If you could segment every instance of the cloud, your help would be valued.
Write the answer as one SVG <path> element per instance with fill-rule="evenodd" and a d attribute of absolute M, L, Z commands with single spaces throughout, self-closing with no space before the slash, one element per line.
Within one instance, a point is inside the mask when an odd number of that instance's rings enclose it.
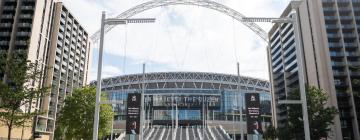
<path fill-rule="evenodd" d="M 108 65 L 104 65 L 106 66 L 103 66 L 102 74 L 102 78 L 106 78 L 116 76 L 123 74 L 122 70 L 119 68 L 114 66 Z M 96 80 L 97 78 L 97 74 L 96 67 L 94 67 L 91 69 L 90 80 L 91 81 Z"/>
<path fill-rule="evenodd" d="M 118 26 L 106 34 L 105 41 L 105 56 L 104 60 L 113 68 L 119 67 L 114 64 L 118 61 L 113 56 L 120 58 L 127 57 L 128 62 L 126 73 L 131 73 L 135 66 L 137 69 L 141 63 L 147 63 L 147 69 L 152 69 L 160 71 L 193 71 L 214 72 L 236 74 L 236 62 L 240 62 L 241 75 L 251 76 L 257 78 L 268 79 L 268 75 L 266 49 L 266 44 L 254 33 L 246 27 L 237 21 L 217 11 L 197 6 L 187 5 L 178 5 L 176 6 L 167 6 L 151 9 L 135 15 L 134 17 L 152 17 L 156 18 L 156 23 L 146 24 L 133 24 Z M 118 14 L 148 0 L 108 0 L 104 1 L 100 0 L 63 0 L 66 5 L 69 5 L 69 9 L 74 10 L 75 15 L 90 33 L 94 33 L 99 27 L 101 10 L 108 9 L 109 17 L 113 17 Z M 278 17 L 290 0 L 216 0 L 216 1 L 232 8 L 247 16 L 260 17 Z M 260 24 L 265 30 L 269 30 L 272 24 Z M 78 5 L 83 5 L 90 8 L 77 8 L 82 6 Z M 97 66 L 95 62 L 92 71 Z M 94 58 L 98 55 L 94 53 Z"/>

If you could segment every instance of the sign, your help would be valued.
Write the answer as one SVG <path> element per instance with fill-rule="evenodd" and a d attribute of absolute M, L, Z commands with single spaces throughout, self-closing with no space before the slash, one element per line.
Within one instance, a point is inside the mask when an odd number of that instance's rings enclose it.
<path fill-rule="evenodd" d="M 220 103 L 221 98 L 220 95 L 203 95 L 205 96 L 199 95 L 173 95 L 175 96 L 167 95 L 154 95 L 153 98 L 153 106 L 156 107 L 167 107 L 176 106 L 179 108 L 200 108 L 204 106 L 210 109 L 213 109 L 220 108 L 221 102 Z"/>
<path fill-rule="evenodd" d="M 257 93 L 246 93 L 245 96 L 246 107 L 247 121 L 247 133 L 250 134 L 258 134 L 262 133 L 261 123 L 260 114 L 260 101 L 259 94 Z"/>
<path fill-rule="evenodd" d="M 126 133 L 129 134 L 139 134 L 140 126 L 140 114 L 141 98 L 141 94 L 137 93 L 130 93 L 128 94 L 127 105 L 127 109 L 126 126 Z"/>

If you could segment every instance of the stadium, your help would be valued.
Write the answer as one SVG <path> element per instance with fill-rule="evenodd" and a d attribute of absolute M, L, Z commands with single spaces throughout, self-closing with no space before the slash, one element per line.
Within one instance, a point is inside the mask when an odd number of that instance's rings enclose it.
<path fill-rule="evenodd" d="M 234 136 L 240 140 L 241 126 L 246 137 L 247 133 L 245 95 L 250 93 L 259 95 L 260 101 L 260 119 L 262 129 L 271 124 L 271 105 L 270 84 L 268 81 L 254 78 L 226 74 L 194 72 L 160 72 L 156 73 L 134 74 L 102 79 L 102 90 L 107 96 L 110 101 L 115 101 L 118 103 L 112 105 L 115 113 L 114 120 L 114 133 L 121 133 L 125 131 L 126 127 L 128 94 L 144 93 L 144 128 L 144 139 L 172 139 L 173 136 L 176 139 L 230 139 Z M 243 119 L 242 123 L 240 122 L 241 114 Z"/>

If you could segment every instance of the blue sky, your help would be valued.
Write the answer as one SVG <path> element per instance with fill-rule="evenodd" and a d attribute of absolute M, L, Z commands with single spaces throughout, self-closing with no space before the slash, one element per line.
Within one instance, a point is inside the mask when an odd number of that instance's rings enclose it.
<path fill-rule="evenodd" d="M 176 71 L 194 71 L 236 74 L 236 62 L 240 62 L 240 69 L 241 75 L 264 79 L 268 79 L 268 73 L 266 51 L 266 45 L 258 36 L 245 26 L 232 18 L 220 12 L 197 6 L 185 5 L 180 5 L 176 6 L 168 6 L 160 7 L 145 11 L 134 16 L 140 18 L 156 18 L 156 23 L 148 24 L 132 24 L 116 27 L 105 35 L 105 51 L 103 69 L 103 77 L 117 76 L 121 75 L 138 73 L 142 72 L 142 63 L 146 63 L 146 72 L 153 72 Z M 101 11 L 106 11 L 108 17 L 114 17 L 123 12 L 133 7 L 150 0 L 61 0 L 65 5 L 75 16 L 91 35 L 100 28 L 100 21 Z M 213 0 L 238 11 L 246 16 L 253 17 L 278 17 L 289 2 L 291 0 Z M 98 53 L 98 44 L 94 44 L 93 55 L 93 60 L 90 78 L 93 81 L 96 77 L 96 73 Z M 268 31 L 272 25 L 267 23 L 265 24 L 260 24 L 262 28 Z"/>

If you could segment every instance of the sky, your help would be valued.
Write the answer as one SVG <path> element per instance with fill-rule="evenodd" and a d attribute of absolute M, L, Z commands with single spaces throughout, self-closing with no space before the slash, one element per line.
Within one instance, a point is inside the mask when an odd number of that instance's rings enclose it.
<path fill-rule="evenodd" d="M 156 18 L 156 23 L 118 25 L 106 34 L 105 39 L 102 78 L 122 75 L 142 73 L 142 63 L 146 64 L 146 72 L 203 72 L 237 74 L 236 62 L 240 63 L 240 75 L 269 80 L 268 71 L 266 49 L 267 44 L 263 40 L 247 27 L 240 22 L 225 14 L 218 11 L 198 6 L 190 5 L 177 5 L 175 6 L 163 6 L 147 10 L 131 17 L 134 18 Z M 106 11 L 106 17 L 115 17 L 127 10 L 140 4 L 150 1 L 151 0 L 61 0 L 85 29 L 92 35 L 100 29 L 101 12 Z M 279 17 L 285 7 L 289 4 L 290 0 L 211 0 L 222 4 L 235 10 L 248 17 Z M 99 44 L 95 43 L 93 49 L 90 79 L 96 81 L 97 70 L 98 48 Z M 272 25 L 271 23 L 261 23 L 260 25 L 267 33 Z"/>

